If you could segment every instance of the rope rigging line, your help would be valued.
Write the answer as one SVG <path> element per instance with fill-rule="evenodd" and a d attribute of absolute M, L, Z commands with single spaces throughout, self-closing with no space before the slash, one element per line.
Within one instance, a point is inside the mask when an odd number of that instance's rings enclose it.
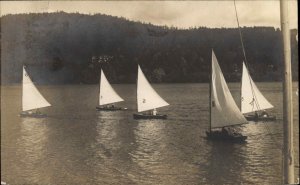
<path fill-rule="evenodd" d="M 242 47 L 243 55 L 244 55 L 245 63 L 248 64 L 245 51 L 243 41 L 242 35 L 239 22 L 237 11 L 235 0 L 234 0 L 234 4 L 236 17 L 238 26 L 239 33 Z M 248 67 L 247 64 L 246 66 Z"/>

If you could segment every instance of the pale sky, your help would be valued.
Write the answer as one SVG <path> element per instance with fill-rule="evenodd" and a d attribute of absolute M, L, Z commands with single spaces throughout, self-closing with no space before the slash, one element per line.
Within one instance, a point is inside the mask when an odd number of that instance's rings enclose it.
<path fill-rule="evenodd" d="M 226 27 L 237 27 L 233 0 L 229 1 L 223 0 L 217 1 L 1 1 L 1 16 L 8 14 L 14 14 L 35 12 L 51 12 L 62 11 L 70 13 L 73 12 L 77 12 L 85 14 L 94 14 L 98 13 L 128 18 L 127 19 L 136 21 L 149 22 L 155 25 L 161 25 L 174 26 L 181 28 L 197 27 L 202 26 L 215 28 Z M 279 0 L 237 0 L 236 2 L 239 19 L 241 26 L 272 26 L 278 28 L 280 27 L 280 13 Z M 297 28 L 297 17 L 298 12 L 297 5 L 297 0 L 289 0 L 289 19 L 290 28 Z"/>

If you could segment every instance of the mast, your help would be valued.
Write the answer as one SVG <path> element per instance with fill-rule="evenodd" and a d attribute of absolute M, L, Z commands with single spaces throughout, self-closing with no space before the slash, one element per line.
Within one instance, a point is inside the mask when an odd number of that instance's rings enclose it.
<path fill-rule="evenodd" d="M 209 130 L 211 133 L 211 103 L 212 105 L 211 100 L 211 92 L 212 86 L 211 88 L 212 80 L 212 58 L 211 61 L 210 68 L 209 72 L 210 70 L 209 81 L 209 127 L 210 125 Z M 212 51 L 213 53 L 213 50 Z"/>
<path fill-rule="evenodd" d="M 137 110 L 138 112 L 138 79 L 139 75 L 138 77 L 139 69 L 139 63 L 138 66 L 137 72 L 136 85 L 136 98 Z"/>
<path fill-rule="evenodd" d="M 292 87 L 291 64 L 291 59 L 290 38 L 290 34 L 288 18 L 288 0 L 280 0 L 280 10 L 281 28 L 283 41 L 284 57 L 284 69 L 283 92 L 284 90 L 283 97 L 283 121 L 284 137 L 283 141 L 284 167 L 284 184 L 294 184 L 294 176 L 293 143 L 293 117 L 292 94 Z"/>
<path fill-rule="evenodd" d="M 211 64 L 209 65 L 210 67 L 210 73 L 208 79 L 209 77 L 209 132 L 211 132 L 211 103 L 212 105 L 211 98 L 211 94 L 212 86 L 211 88 L 212 82 L 212 67 L 213 63 L 212 62 L 213 58 L 212 60 L 213 54 L 213 48 L 211 51 Z"/>
<path fill-rule="evenodd" d="M 102 68 L 100 68 L 100 73 L 99 86 L 99 106 L 101 103 L 100 104 L 101 99 L 100 93 L 101 91 L 101 80 Z"/>

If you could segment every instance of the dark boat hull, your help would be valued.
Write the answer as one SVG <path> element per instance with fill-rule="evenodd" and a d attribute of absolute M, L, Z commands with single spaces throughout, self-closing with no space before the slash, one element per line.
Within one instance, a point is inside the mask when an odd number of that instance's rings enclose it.
<path fill-rule="evenodd" d="M 230 135 L 228 134 L 224 134 L 223 132 L 215 131 L 207 132 L 209 131 L 206 132 L 207 138 L 209 140 L 222 141 L 235 142 L 242 143 L 246 141 L 247 137 L 248 136 L 244 136 L 239 134 Z"/>
<path fill-rule="evenodd" d="M 39 118 L 43 118 L 47 117 L 47 115 L 42 113 L 33 113 L 25 112 L 21 112 L 19 116 L 22 117 L 28 117 Z"/>
<path fill-rule="evenodd" d="M 263 121 L 274 121 L 276 120 L 276 116 L 271 116 L 265 117 L 261 116 L 257 117 L 254 115 L 245 115 L 245 118 L 249 121 L 256 121 L 254 122 Z"/>
<path fill-rule="evenodd" d="M 127 108 L 117 107 L 96 107 L 96 110 L 101 111 L 116 111 L 127 110 Z"/>
<path fill-rule="evenodd" d="M 133 114 L 133 118 L 136 119 L 167 119 L 167 115 L 163 115 L 159 114 L 155 115 L 145 114 Z"/>

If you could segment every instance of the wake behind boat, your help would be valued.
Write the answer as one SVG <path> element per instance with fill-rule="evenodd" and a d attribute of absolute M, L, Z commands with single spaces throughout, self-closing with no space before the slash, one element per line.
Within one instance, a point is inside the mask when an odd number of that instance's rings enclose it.
<path fill-rule="evenodd" d="M 236 104 L 230 92 L 223 75 L 214 52 L 212 50 L 212 64 L 211 73 L 210 92 L 210 96 L 209 100 L 210 104 L 210 129 L 206 133 L 207 139 L 212 140 L 228 141 L 237 142 L 244 142 L 247 138 L 247 136 L 244 136 L 239 133 L 237 133 L 234 129 L 229 127 L 248 123 L 242 114 Z"/>
<path fill-rule="evenodd" d="M 22 92 L 22 111 L 20 114 L 21 117 L 31 117 L 42 118 L 47 116 L 47 115 L 40 112 L 39 109 L 40 108 L 51 106 L 51 104 L 43 97 L 34 84 L 30 78 L 24 66 L 23 67 L 23 73 Z"/>
<path fill-rule="evenodd" d="M 127 108 L 119 107 L 115 107 L 115 105 L 113 103 L 124 101 L 115 91 L 110 84 L 107 79 L 102 69 L 101 70 L 100 84 L 99 101 L 99 106 L 98 106 L 95 108 L 99 111 L 112 111 L 127 110 Z"/>
<path fill-rule="evenodd" d="M 273 106 L 263 95 L 259 90 L 252 79 L 250 75 L 244 62 L 243 63 L 243 73 L 242 77 L 241 94 L 241 111 L 245 116 L 245 118 L 249 121 L 272 121 L 276 120 L 276 116 L 271 116 L 264 110 L 273 108 Z M 249 113 L 255 113 L 253 114 L 247 114 Z"/>
<path fill-rule="evenodd" d="M 168 106 L 169 104 L 157 94 L 157 93 L 152 87 L 144 75 L 139 65 L 138 64 L 138 68 L 137 89 L 137 108 L 139 113 L 138 113 L 133 114 L 134 119 L 166 119 L 168 115 L 157 114 L 157 110 L 156 109 L 161 107 Z M 151 111 L 148 113 L 140 113 L 146 111 Z"/>

